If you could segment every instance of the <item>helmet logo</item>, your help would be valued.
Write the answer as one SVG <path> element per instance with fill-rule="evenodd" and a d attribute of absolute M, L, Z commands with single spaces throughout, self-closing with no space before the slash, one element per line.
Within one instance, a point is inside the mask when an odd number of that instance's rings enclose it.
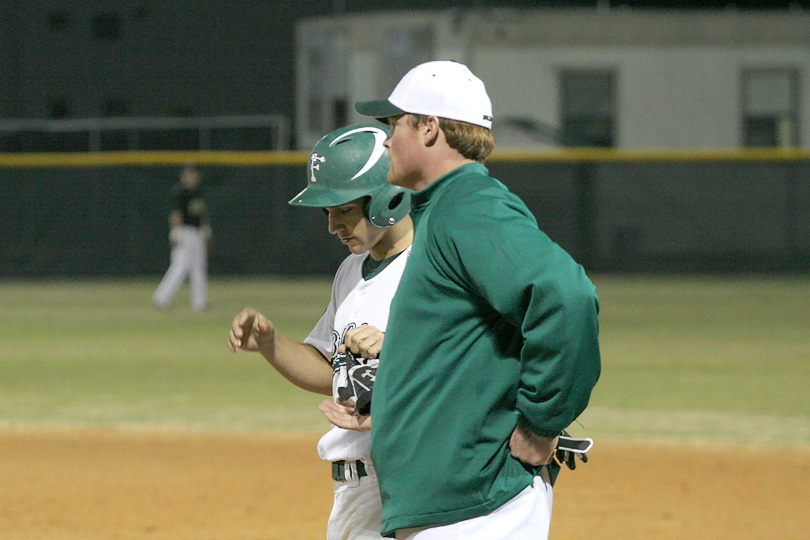
<path fill-rule="evenodd" d="M 386 132 L 379 128 L 367 126 L 348 131 L 335 139 L 330 143 L 330 147 L 334 145 L 344 138 L 356 133 L 369 133 L 375 136 L 375 142 L 373 150 L 367 162 L 351 179 L 351 181 L 361 176 L 374 167 L 386 151 L 383 143 L 387 137 Z"/>
<path fill-rule="evenodd" d="M 320 170 L 320 164 L 325 162 L 326 158 L 315 153 L 313 153 L 310 159 L 311 160 L 310 169 L 311 182 L 315 183 L 317 180 L 315 176 L 315 170 Z"/>

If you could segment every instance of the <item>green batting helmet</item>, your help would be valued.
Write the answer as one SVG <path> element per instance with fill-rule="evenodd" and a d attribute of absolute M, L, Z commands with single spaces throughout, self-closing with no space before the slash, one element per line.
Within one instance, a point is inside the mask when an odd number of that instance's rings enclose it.
<path fill-rule="evenodd" d="M 410 213 L 410 191 L 386 182 L 389 164 L 386 148 L 382 145 L 389 134 L 384 127 L 363 124 L 344 127 L 325 135 L 313 148 L 309 156 L 307 187 L 289 201 L 291 205 L 323 208 L 342 205 L 364 197 L 370 197 L 364 210 L 366 218 L 375 226 L 383 228 L 392 226 Z"/>

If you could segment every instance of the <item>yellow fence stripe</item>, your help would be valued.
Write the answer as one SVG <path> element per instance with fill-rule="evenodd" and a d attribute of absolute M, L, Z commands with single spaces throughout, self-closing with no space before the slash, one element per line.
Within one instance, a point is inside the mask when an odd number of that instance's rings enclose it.
<path fill-rule="evenodd" d="M 575 162 L 596 161 L 609 162 L 626 161 L 630 162 L 663 161 L 763 161 L 804 160 L 810 159 L 810 149 L 776 149 L 772 148 L 754 149 L 717 149 L 695 150 L 670 150 L 666 149 L 654 150 L 623 150 L 596 148 L 578 149 L 518 150 L 495 150 L 487 161 L 532 162 L 545 162 L 549 161 L 566 162 Z"/>
<path fill-rule="evenodd" d="M 150 166 L 195 164 L 200 165 L 247 166 L 276 165 L 305 165 L 309 154 L 303 151 L 271 152 L 199 151 L 125 151 L 121 152 L 70 153 L 0 153 L 0 167 L 77 167 L 100 166 Z M 575 149 L 521 150 L 495 150 L 487 162 L 591 162 L 730 161 L 786 161 L 810 159 L 810 149 L 768 149 L 653 150 Z"/>
<path fill-rule="evenodd" d="M 128 151 L 122 152 L 75 153 L 24 153 L 18 154 L 0 153 L 0 166 L 7 167 L 78 167 L 101 166 L 140 166 L 183 165 L 189 163 L 200 165 L 252 166 L 259 165 L 302 165 L 307 162 L 308 152 L 252 152 L 196 151 L 183 152 L 173 151 Z"/>

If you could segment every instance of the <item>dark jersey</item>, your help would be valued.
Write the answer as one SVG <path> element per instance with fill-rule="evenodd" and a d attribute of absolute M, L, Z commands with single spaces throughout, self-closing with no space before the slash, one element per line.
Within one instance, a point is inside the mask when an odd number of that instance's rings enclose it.
<path fill-rule="evenodd" d="M 174 209 L 178 210 L 182 215 L 183 224 L 199 228 L 200 226 L 208 224 L 208 211 L 200 190 L 199 188 L 191 189 L 185 187 L 181 184 L 174 186 L 173 193 Z"/>

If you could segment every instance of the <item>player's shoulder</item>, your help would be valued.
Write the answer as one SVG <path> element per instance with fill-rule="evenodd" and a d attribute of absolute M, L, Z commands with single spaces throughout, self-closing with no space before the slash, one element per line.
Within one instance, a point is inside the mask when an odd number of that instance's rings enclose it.
<path fill-rule="evenodd" d="M 340 303 L 351 290 L 353 290 L 362 279 L 362 266 L 367 253 L 362 254 L 351 254 L 345 258 L 339 266 L 334 277 L 332 286 L 334 298 Z"/>
<path fill-rule="evenodd" d="M 365 253 L 357 254 L 351 253 L 341 262 L 336 273 L 336 278 L 342 276 L 355 274 L 362 271 L 362 266 L 365 259 L 369 256 L 368 252 L 363 252 Z"/>
<path fill-rule="evenodd" d="M 360 254 L 351 254 L 346 257 L 339 266 L 335 274 L 334 283 L 339 286 L 352 288 L 358 282 L 362 279 L 362 271 L 363 263 L 368 255 L 368 252 Z"/>

